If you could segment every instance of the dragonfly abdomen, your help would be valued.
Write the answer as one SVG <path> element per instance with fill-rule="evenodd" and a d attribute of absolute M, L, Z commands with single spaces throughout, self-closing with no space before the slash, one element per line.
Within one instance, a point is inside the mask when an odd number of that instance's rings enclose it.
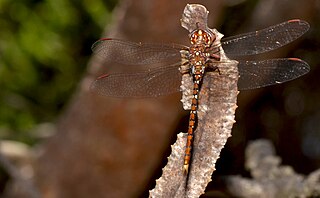
<path fill-rule="evenodd" d="M 188 130 L 186 147 L 184 161 L 184 172 L 188 174 L 188 172 L 191 156 L 193 140 L 193 136 L 197 120 L 198 101 L 200 89 L 204 73 L 206 60 L 204 53 L 205 46 L 203 45 L 195 45 L 195 47 L 191 47 L 191 49 L 197 49 L 195 50 L 191 50 L 189 65 L 190 64 L 191 73 L 193 76 L 193 90 L 192 95 L 193 95 L 191 103 L 191 109 L 190 113 Z"/>
<path fill-rule="evenodd" d="M 191 156 L 192 147 L 193 141 L 193 135 L 195 128 L 197 120 L 198 100 L 199 93 L 200 89 L 200 83 L 202 82 L 203 74 L 195 74 L 194 77 L 193 96 L 191 103 L 191 109 L 190 113 L 188 129 L 187 138 L 186 148 L 185 152 L 184 163 L 184 169 L 185 173 L 189 173 L 188 172 Z"/>

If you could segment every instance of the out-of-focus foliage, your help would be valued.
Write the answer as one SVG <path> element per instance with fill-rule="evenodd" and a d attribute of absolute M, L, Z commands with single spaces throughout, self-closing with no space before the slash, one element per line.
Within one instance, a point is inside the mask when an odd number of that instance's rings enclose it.
<path fill-rule="evenodd" d="M 111 20 L 110 13 L 116 4 L 116 0 L 111 1 L 95 0 L 45 0 L 41 1 L 33 0 L 0 0 L 0 112 L 0 138 L 14 139 L 25 142 L 32 143 L 34 140 L 29 138 L 28 132 L 32 130 L 37 124 L 44 122 L 50 122 L 54 121 L 58 114 L 71 96 L 85 69 L 87 61 L 91 52 L 90 47 L 94 40 L 98 38 L 108 20 Z"/>

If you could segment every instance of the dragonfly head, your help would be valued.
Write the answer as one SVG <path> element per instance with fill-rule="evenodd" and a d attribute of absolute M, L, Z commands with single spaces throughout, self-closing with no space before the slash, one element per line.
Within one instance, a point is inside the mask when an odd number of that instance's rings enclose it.
<path fill-rule="evenodd" d="M 202 44 L 211 45 L 214 41 L 216 38 L 216 36 L 211 32 L 200 29 L 198 29 L 196 30 L 190 34 L 190 38 L 191 44 Z"/>

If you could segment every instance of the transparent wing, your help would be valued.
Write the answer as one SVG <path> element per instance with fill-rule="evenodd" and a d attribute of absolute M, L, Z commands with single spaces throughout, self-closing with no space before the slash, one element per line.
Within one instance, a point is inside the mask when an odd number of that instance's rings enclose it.
<path fill-rule="evenodd" d="M 181 75 L 178 69 L 181 63 L 181 57 L 180 50 L 189 48 L 184 46 L 175 44 L 147 44 L 137 43 L 113 39 L 102 39 L 93 44 L 92 49 L 94 53 L 103 58 L 103 66 L 100 70 L 103 75 L 93 82 L 91 86 L 92 90 L 106 96 L 121 97 L 154 97 L 168 94 L 179 91 L 179 87 L 181 83 Z"/>
<path fill-rule="evenodd" d="M 154 97 L 171 94 L 175 92 L 179 92 L 179 88 L 181 83 L 181 74 L 179 70 L 179 64 L 166 67 L 161 67 L 147 71 L 136 73 L 122 73 L 116 74 L 104 75 L 100 77 L 91 84 L 91 89 L 101 95 L 107 96 L 118 97 L 134 97 L 138 98 L 147 97 Z"/>
<path fill-rule="evenodd" d="M 295 58 L 285 58 L 281 59 L 272 59 L 260 61 L 245 61 L 239 62 L 238 69 L 239 69 L 240 77 L 238 83 L 238 89 L 241 90 L 251 89 L 258 88 L 281 83 L 297 78 L 309 72 L 310 69 L 307 63 L 302 60 Z"/>
<path fill-rule="evenodd" d="M 150 65 L 165 66 L 169 63 L 175 63 L 181 61 L 181 57 L 180 52 L 181 49 L 189 49 L 183 45 L 173 44 L 147 44 L 137 43 L 108 38 L 99 40 L 93 44 L 92 49 L 93 52 L 104 59 L 110 62 L 118 63 L 128 65 L 133 65 L 137 66 L 142 65 Z"/>
<path fill-rule="evenodd" d="M 290 20 L 286 22 L 281 23 L 277 25 L 266 28 L 262 30 L 252 32 L 234 36 L 222 39 L 221 44 L 225 52 L 229 58 L 237 57 L 238 56 L 251 55 L 258 54 L 270 51 L 276 49 L 289 43 L 295 40 L 304 34 L 308 30 L 310 26 L 307 22 L 300 20 L 296 19 L 294 20 Z"/>

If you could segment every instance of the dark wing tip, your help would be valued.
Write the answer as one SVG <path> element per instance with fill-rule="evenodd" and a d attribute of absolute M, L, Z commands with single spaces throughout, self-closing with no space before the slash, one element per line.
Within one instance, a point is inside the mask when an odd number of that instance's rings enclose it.
<path fill-rule="evenodd" d="M 310 67 L 307 62 L 304 61 L 298 58 L 288 58 L 288 59 L 297 63 L 300 71 L 304 72 L 303 73 L 302 75 L 303 75 L 309 72 L 310 71 Z"/>
<path fill-rule="evenodd" d="M 108 77 L 110 74 L 104 74 L 100 76 L 96 79 L 97 80 Z"/>
<path fill-rule="evenodd" d="M 303 20 L 297 19 L 292 19 L 287 21 L 290 23 L 294 23 L 299 22 L 297 23 L 301 22 L 305 22 Z"/>
<path fill-rule="evenodd" d="M 93 93 L 103 96 L 108 96 L 106 97 L 111 96 L 107 93 L 109 92 L 104 91 L 103 87 L 101 87 L 101 79 L 106 77 L 108 76 L 103 76 L 99 77 L 92 82 L 90 86 L 90 91 Z"/>
<path fill-rule="evenodd" d="M 96 52 L 97 47 L 101 44 L 99 43 L 101 43 L 107 40 L 113 40 L 110 38 L 102 38 L 93 43 L 92 47 L 91 45 L 91 50 L 94 52 Z"/>
<path fill-rule="evenodd" d="M 290 23 L 296 23 L 300 25 L 302 27 L 304 27 L 304 32 L 302 33 L 304 33 L 309 30 L 310 26 L 309 23 L 303 20 L 299 19 L 294 19 L 287 21 Z"/>

